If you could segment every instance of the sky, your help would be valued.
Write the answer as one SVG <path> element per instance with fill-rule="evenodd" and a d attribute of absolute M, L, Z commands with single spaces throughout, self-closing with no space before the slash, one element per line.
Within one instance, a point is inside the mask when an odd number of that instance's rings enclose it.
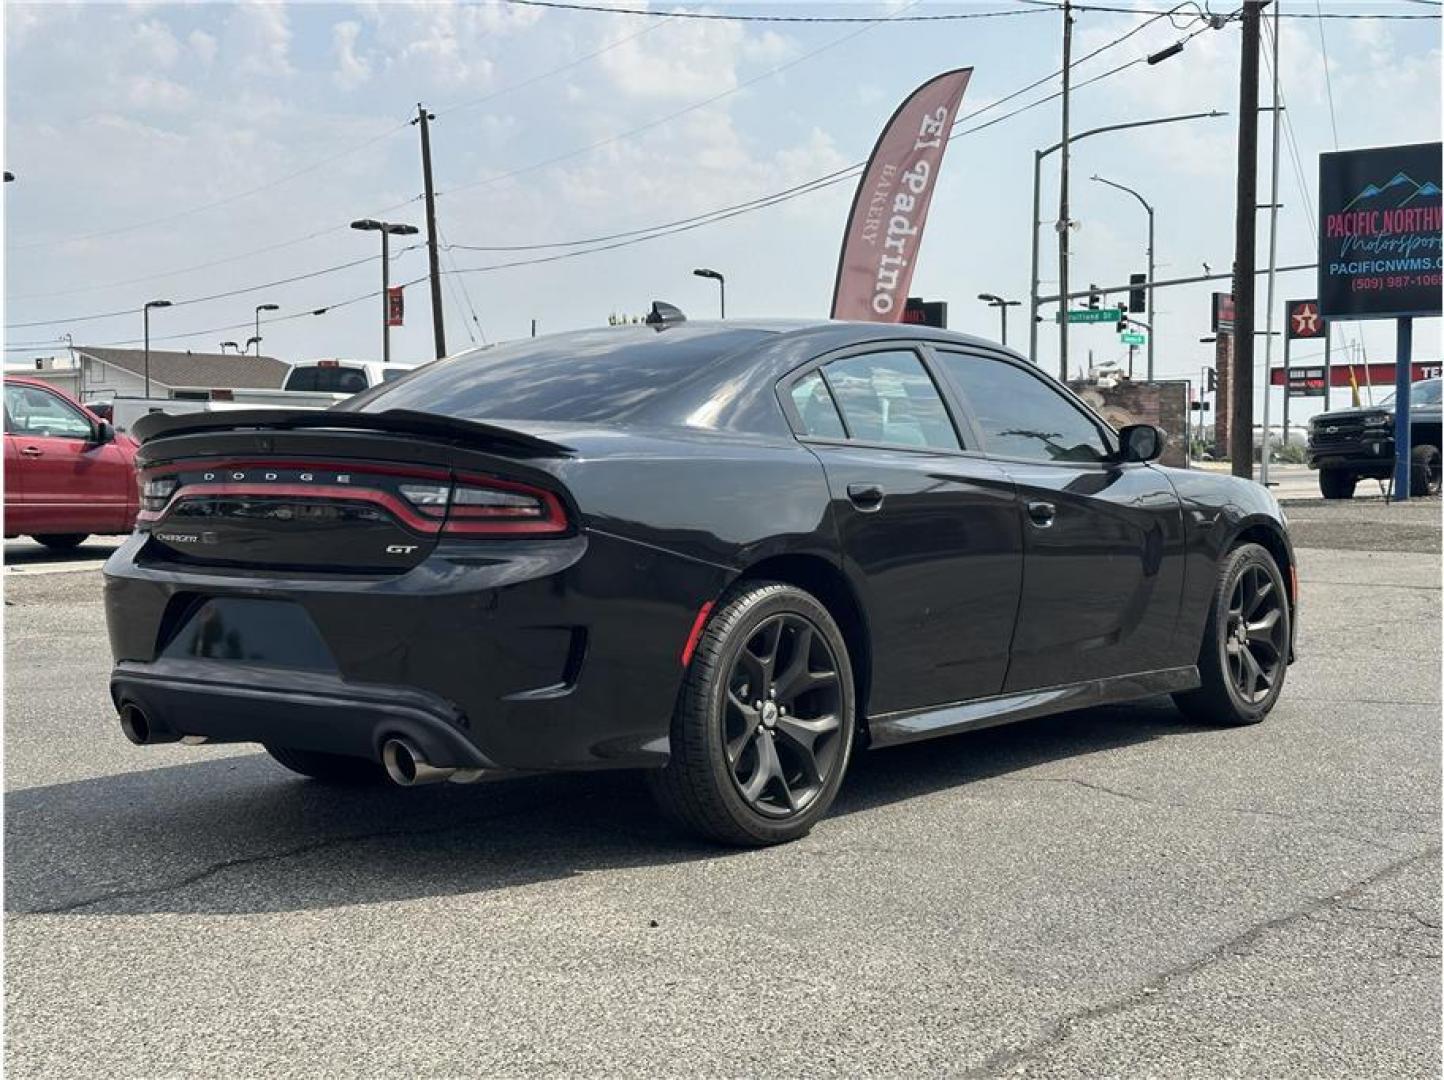
<path fill-rule="evenodd" d="M 998 314 L 974 298 L 982 291 L 1027 300 L 1033 151 L 1059 139 L 1057 101 L 1006 116 L 1056 90 L 1057 79 L 999 105 L 1001 99 L 1056 72 L 1061 64 L 1061 14 L 1021 1 L 701 5 L 689 9 L 723 14 L 833 16 L 972 15 L 951 21 L 858 23 L 692 20 L 484 3 L 5 4 L 3 166 L 18 177 L 4 189 L 6 360 L 63 352 L 63 334 L 78 344 L 140 343 L 142 303 L 169 298 L 176 306 L 152 312 L 152 345 L 208 351 L 250 336 L 255 304 L 279 304 L 261 325 L 266 353 L 288 359 L 380 356 L 380 268 L 378 236 L 349 229 L 351 219 L 370 217 L 424 226 L 416 104 L 429 108 L 445 281 L 443 298 L 449 350 L 543 332 L 594 326 L 666 299 L 696 319 L 717 315 L 717 283 L 692 276 L 698 266 L 725 273 L 729 316 L 826 316 L 853 180 L 683 232 L 637 243 L 536 247 L 628 233 L 755 200 L 864 161 L 888 116 L 910 90 L 941 70 L 975 66 L 962 112 L 996 124 L 953 138 L 944 160 L 911 293 L 948 302 L 951 327 L 997 339 Z M 1188 7 L 1171 19 L 1119 12 L 1078 12 L 1073 57 L 1102 50 L 1073 71 L 1072 130 L 1211 109 L 1232 115 L 1084 139 L 1072 148 L 1072 283 L 1118 284 L 1145 267 L 1146 215 L 1130 196 L 1089 179 L 1096 174 L 1138 190 L 1155 207 L 1158 279 L 1225 271 L 1232 261 L 1239 25 L 1206 29 Z M 1440 22 L 1289 18 L 1324 13 L 1428 13 L 1414 0 L 1298 0 L 1283 4 L 1280 76 L 1288 120 L 1280 171 L 1279 266 L 1314 261 L 1317 154 L 1326 150 L 1440 138 Z M 1192 378 L 1209 362 L 1209 295 L 1220 283 L 1160 290 L 1155 314 L 1158 376 Z M 392 358 L 419 362 L 433 355 L 429 294 L 424 282 L 406 288 L 406 325 L 392 330 Z M 1056 288 L 1057 155 L 1044 165 L 1042 291 Z M 1074 365 L 1125 358 L 1112 327 L 1074 327 L 1069 339 Z M 1340 325 L 1336 338 L 1378 360 L 1393 359 L 1392 323 Z M 392 283 L 414 282 L 427 272 L 421 237 L 393 239 Z M 1279 275 L 1275 326 L 1285 300 L 1313 295 L 1312 272 Z M 1416 325 L 1415 359 L 1439 358 L 1438 319 Z M 1261 126 L 1260 202 L 1268 202 L 1270 129 Z M 1038 360 L 1056 372 L 1056 328 L 1043 326 Z M 1026 347 L 1026 306 L 1011 310 L 1009 344 Z M 1152 67 L 1141 58 L 1186 37 L 1184 52 Z M 1267 260 L 1268 214 L 1259 215 L 1259 261 Z M 1160 11 L 1157 0 L 1106 5 Z"/>

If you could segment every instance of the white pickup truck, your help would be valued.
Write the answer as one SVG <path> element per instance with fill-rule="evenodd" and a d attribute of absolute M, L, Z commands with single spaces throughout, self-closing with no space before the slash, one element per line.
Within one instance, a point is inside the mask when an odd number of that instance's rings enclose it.
<path fill-rule="evenodd" d="M 156 412 L 177 415 L 200 412 L 263 408 L 325 409 L 371 386 L 396 379 L 420 365 L 404 363 L 383 364 L 377 361 L 330 359 L 299 361 L 292 366 L 281 389 L 213 389 L 206 399 L 119 396 L 87 401 L 88 406 L 110 421 L 117 430 L 128 431 L 140 417 Z"/>

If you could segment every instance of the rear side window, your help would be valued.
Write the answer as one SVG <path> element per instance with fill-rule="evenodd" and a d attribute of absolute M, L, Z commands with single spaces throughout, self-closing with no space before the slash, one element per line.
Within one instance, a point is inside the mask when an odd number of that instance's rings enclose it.
<path fill-rule="evenodd" d="M 936 355 L 946 377 L 954 382 L 965 396 L 986 440 L 986 451 L 992 455 L 1049 462 L 1100 462 L 1109 456 L 1109 446 L 1099 426 L 1074 403 L 1041 378 L 1005 361 L 940 350 Z"/>
<path fill-rule="evenodd" d="M 795 410 L 802 424 L 802 433 L 813 437 L 841 439 L 845 437 L 845 431 L 836 405 L 819 371 L 812 371 L 793 384 L 790 393 Z"/>
<path fill-rule="evenodd" d="M 940 395 L 917 355 L 905 349 L 853 356 L 827 364 L 823 369 L 829 386 L 841 410 L 851 438 L 863 442 L 947 450 L 960 450 L 958 439 Z"/>

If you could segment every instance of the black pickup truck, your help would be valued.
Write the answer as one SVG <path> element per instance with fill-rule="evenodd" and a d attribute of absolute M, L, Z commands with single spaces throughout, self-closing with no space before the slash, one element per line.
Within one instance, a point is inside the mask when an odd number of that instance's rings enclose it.
<path fill-rule="evenodd" d="M 1326 499 L 1350 499 L 1360 478 L 1386 479 L 1393 474 L 1395 420 L 1392 395 L 1379 405 L 1338 410 L 1320 414 L 1309 421 L 1308 464 L 1319 471 L 1320 490 Z M 1410 404 L 1411 442 L 1410 496 L 1438 495 L 1441 480 L 1441 378 L 1434 378 L 1412 383 Z"/>

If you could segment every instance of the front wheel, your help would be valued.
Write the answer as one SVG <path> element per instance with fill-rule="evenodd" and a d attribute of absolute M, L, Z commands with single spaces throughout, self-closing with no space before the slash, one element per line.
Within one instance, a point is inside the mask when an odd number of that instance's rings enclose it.
<path fill-rule="evenodd" d="M 709 620 L 692 657 L 672 725 L 669 766 L 648 775 L 649 783 L 664 812 L 688 828 L 710 839 L 740 846 L 764 846 L 803 837 L 831 806 L 849 764 L 855 729 L 855 702 L 850 662 L 843 636 L 828 611 L 809 593 L 784 583 L 756 583 L 743 588 L 720 603 Z"/>
<path fill-rule="evenodd" d="M 32 538 L 48 549 L 55 551 L 68 551 L 77 547 L 88 538 L 88 534 L 45 534 L 43 535 L 36 535 Z"/>
<path fill-rule="evenodd" d="M 1340 469 L 1321 469 L 1319 473 L 1319 484 L 1322 495 L 1326 499 L 1347 499 L 1352 498 L 1357 482 L 1357 477 L 1348 471 Z"/>
<path fill-rule="evenodd" d="M 1411 452 L 1410 495 L 1414 497 L 1421 497 L 1439 495 L 1441 488 L 1441 456 L 1439 448 L 1428 444 L 1421 444 L 1413 447 Z"/>
<path fill-rule="evenodd" d="M 1291 614 L 1283 576 L 1268 549 L 1248 542 L 1232 550 L 1222 562 L 1197 664 L 1202 681 L 1199 689 L 1174 695 L 1175 702 L 1188 717 L 1205 724 L 1242 725 L 1260 722 L 1274 706 L 1282 689 L 1287 670 L 1291 639 Z"/>

